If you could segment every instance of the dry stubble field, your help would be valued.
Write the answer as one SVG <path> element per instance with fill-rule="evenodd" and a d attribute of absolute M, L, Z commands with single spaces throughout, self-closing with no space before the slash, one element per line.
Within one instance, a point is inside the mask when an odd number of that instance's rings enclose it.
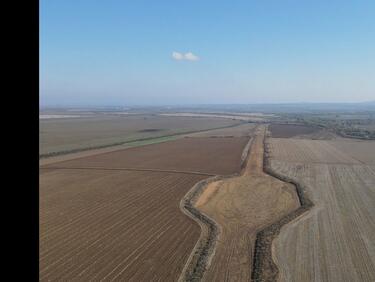
<path fill-rule="evenodd" d="M 306 187 L 307 194 L 315 206 L 306 214 L 289 224 L 283 227 L 278 238 L 274 242 L 274 253 L 280 272 L 280 281 L 375 281 L 375 168 L 374 164 L 375 156 L 375 142 L 348 140 L 342 139 L 335 141 L 300 140 L 292 139 L 276 139 L 272 138 L 270 144 L 272 157 L 271 164 L 274 170 L 293 179 Z"/>
<path fill-rule="evenodd" d="M 85 281 L 89 280 L 124 281 L 176 281 L 200 233 L 198 225 L 179 210 L 180 200 L 195 183 L 207 177 L 195 173 L 229 174 L 239 171 L 242 151 L 249 138 L 190 138 L 103 154 L 42 166 L 40 170 L 40 281 Z M 126 171 L 133 167 L 150 171 Z M 165 170 L 164 172 L 149 170 Z"/>

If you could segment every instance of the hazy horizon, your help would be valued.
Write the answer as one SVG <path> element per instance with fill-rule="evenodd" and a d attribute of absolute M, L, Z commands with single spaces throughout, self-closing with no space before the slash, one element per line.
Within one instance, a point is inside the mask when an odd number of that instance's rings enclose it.
<path fill-rule="evenodd" d="M 316 1 L 309 3 L 297 1 L 244 1 L 222 2 L 218 1 L 162 2 L 138 1 L 131 2 L 111 1 L 96 3 L 89 1 L 40 1 L 40 107 L 104 106 L 159 105 L 261 104 L 296 103 L 351 103 L 375 101 L 375 1 L 335 1 Z"/>

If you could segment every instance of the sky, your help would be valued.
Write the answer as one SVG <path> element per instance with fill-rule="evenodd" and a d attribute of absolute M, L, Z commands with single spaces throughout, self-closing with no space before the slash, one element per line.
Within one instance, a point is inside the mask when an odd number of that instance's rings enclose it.
<path fill-rule="evenodd" d="M 130 0 L 126 1 L 40 0 L 40 106 L 104 106 L 214 104 L 292 103 L 309 102 L 361 102 L 375 99 L 375 1 L 325 0 L 303 1 L 298 0 L 216 1 L 207 0 L 173 1 Z"/>

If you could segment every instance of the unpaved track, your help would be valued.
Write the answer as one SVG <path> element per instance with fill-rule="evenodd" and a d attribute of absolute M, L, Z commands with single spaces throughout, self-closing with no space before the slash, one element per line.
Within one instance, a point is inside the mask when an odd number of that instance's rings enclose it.
<path fill-rule="evenodd" d="M 279 235 L 274 241 L 274 253 L 280 273 L 280 281 L 375 281 L 375 166 L 370 164 L 374 163 L 375 142 L 353 141 L 349 140 L 327 141 L 271 139 L 272 151 L 271 165 L 273 170 L 294 180 L 303 185 L 315 206 L 308 214 L 284 226 Z"/>
<path fill-rule="evenodd" d="M 248 160 L 241 176 L 225 179 L 210 183 L 196 202 L 196 206 L 201 212 L 214 220 L 219 226 L 219 232 L 215 246 L 215 250 L 210 264 L 203 277 L 204 281 L 250 281 L 252 272 L 254 245 L 257 231 L 278 220 L 299 207 L 299 201 L 293 185 L 281 181 L 263 172 L 263 162 L 265 130 L 265 126 L 259 126 L 256 131 L 256 135 L 252 142 Z"/>

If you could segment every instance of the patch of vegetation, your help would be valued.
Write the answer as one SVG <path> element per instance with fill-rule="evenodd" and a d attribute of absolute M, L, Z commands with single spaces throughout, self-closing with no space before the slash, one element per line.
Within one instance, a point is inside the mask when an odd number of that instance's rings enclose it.
<path fill-rule="evenodd" d="M 364 112 L 338 112 L 326 113 L 328 112 L 308 113 L 284 114 L 284 117 L 290 122 L 294 122 L 307 125 L 320 127 L 332 132 L 343 137 L 370 140 L 375 140 L 375 111 L 368 111 Z"/>

